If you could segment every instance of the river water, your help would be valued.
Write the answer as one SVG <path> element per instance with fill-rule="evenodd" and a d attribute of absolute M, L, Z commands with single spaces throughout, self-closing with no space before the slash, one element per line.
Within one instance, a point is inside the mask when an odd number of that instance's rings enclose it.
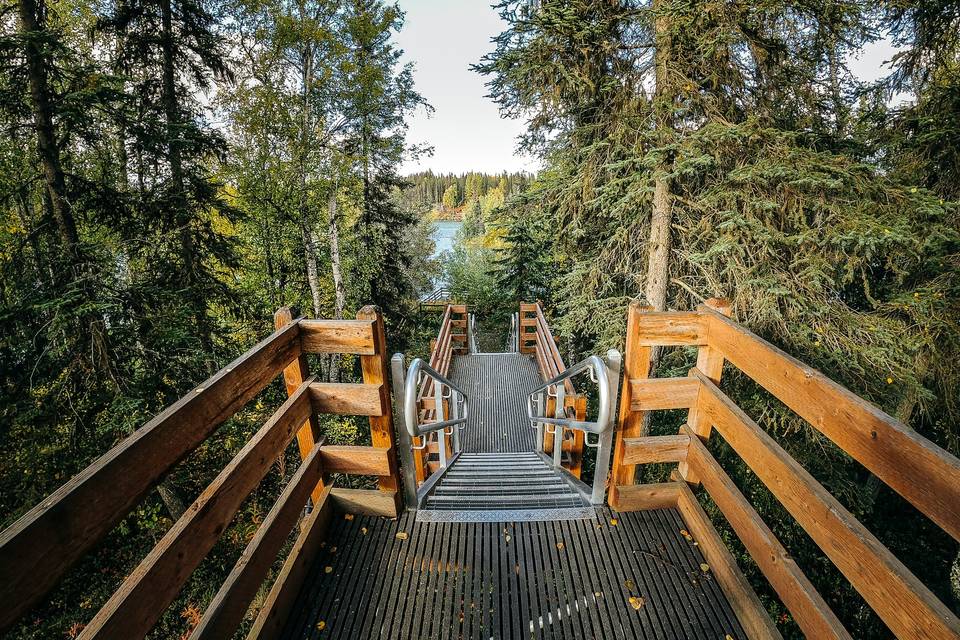
<path fill-rule="evenodd" d="M 459 221 L 448 221 L 442 220 L 434 222 L 434 229 L 432 235 L 435 245 L 434 252 L 432 257 L 437 258 L 442 252 L 452 250 L 455 243 L 455 238 L 458 231 L 463 223 Z"/>

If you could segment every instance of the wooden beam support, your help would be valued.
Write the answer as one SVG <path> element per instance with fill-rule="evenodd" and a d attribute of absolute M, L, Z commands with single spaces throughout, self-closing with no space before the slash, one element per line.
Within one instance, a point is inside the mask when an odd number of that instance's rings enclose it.
<path fill-rule="evenodd" d="M 688 408 L 695 405 L 700 384 L 695 380 L 690 378 L 642 378 L 630 380 L 631 391 L 630 404 L 631 411 L 663 410 Z"/>
<path fill-rule="evenodd" d="M 695 312 L 656 312 L 651 309 L 645 309 L 640 320 L 638 344 L 642 346 L 682 346 L 707 344 L 706 327 L 702 314 Z"/>
<path fill-rule="evenodd" d="M 705 310 L 710 322 L 710 339 L 729 361 L 771 393 L 928 516 L 955 539 L 960 540 L 960 461 L 891 416 L 769 343 L 713 311 Z"/>
<path fill-rule="evenodd" d="M 379 414 L 369 416 L 372 446 L 389 449 L 391 474 L 380 476 L 379 483 L 380 490 L 397 494 L 399 487 L 399 467 L 397 462 L 394 435 L 393 415 L 387 377 L 388 368 L 384 322 L 381 314 L 375 306 L 365 306 L 357 314 L 358 320 L 367 320 L 373 323 L 374 354 L 361 356 L 361 366 L 364 383 L 371 385 L 379 385 Z"/>
<path fill-rule="evenodd" d="M 300 319 L 302 350 L 307 353 L 338 353 L 368 355 L 375 353 L 376 346 L 374 336 L 374 330 L 372 321 L 365 319 L 352 320 Z"/>
<path fill-rule="evenodd" d="M 298 448 L 300 455 L 301 461 L 305 461 L 314 448 L 315 444 L 321 440 L 321 433 L 316 413 L 311 411 L 309 418 L 303 424 L 297 434 Z M 284 382 L 288 397 L 293 395 L 306 379 L 310 378 L 308 361 L 305 353 L 301 353 L 283 371 Z M 284 306 L 277 310 L 274 315 L 275 329 L 280 329 L 293 322 L 296 314 L 290 307 Z M 318 499 L 323 489 L 323 482 L 321 478 L 313 491 L 313 499 Z"/>
<path fill-rule="evenodd" d="M 873 535 L 794 459 L 705 376 L 698 374 L 703 386 L 699 406 L 724 438 L 804 529 L 897 636 L 908 638 L 955 638 L 960 636 L 960 620 Z"/>
<path fill-rule="evenodd" d="M 233 637 L 251 603 L 267 576 L 280 551 L 300 517 L 307 499 L 325 471 L 322 466 L 324 448 L 318 446 L 310 453 L 289 482 L 208 607 L 198 625 L 190 636 L 191 640 L 229 639 Z M 321 488 L 317 504 L 321 504 L 326 494 Z"/>
<path fill-rule="evenodd" d="M 335 513 L 334 501 L 330 498 L 331 488 L 326 486 L 321 500 L 315 504 L 314 509 L 301 525 L 300 533 L 288 555 L 277 578 L 248 635 L 247 640 L 280 637 L 301 588 L 318 554 L 330 523 Z"/>
<path fill-rule="evenodd" d="M 400 510 L 399 493 L 380 490 L 370 490 L 335 488 L 331 495 L 338 509 L 346 513 L 372 515 L 393 518 L 398 517 Z"/>
<path fill-rule="evenodd" d="M 684 434 L 673 436 L 651 436 L 625 439 L 624 464 L 646 464 L 655 463 L 678 462 L 685 460 L 690 442 L 690 438 Z"/>
<path fill-rule="evenodd" d="M 4 578 L 0 584 L 0 630 L 5 629 L 54 586 L 69 567 L 109 531 L 165 476 L 169 469 L 206 439 L 217 427 L 262 390 L 292 361 L 300 355 L 299 325 L 291 324 L 278 330 L 155 417 L 41 502 L 0 534 L 0 573 Z"/>
<path fill-rule="evenodd" d="M 667 483 L 641 484 L 626 485 L 618 487 L 618 500 L 617 505 L 613 507 L 616 511 L 624 512 L 670 508 L 676 507 L 679 490 L 681 483 L 675 482 Z"/>
<path fill-rule="evenodd" d="M 697 542 L 700 550 L 748 637 L 752 640 L 783 638 L 737 565 L 732 555 L 721 540 L 719 535 L 686 483 L 679 482 L 678 500 L 677 506 L 692 536 Z"/>
<path fill-rule="evenodd" d="M 83 630 L 80 636 L 82 640 L 97 638 L 144 638 L 229 524 L 242 502 L 264 477 L 279 455 L 291 441 L 311 410 L 307 395 L 308 383 L 304 383 L 258 431 L 163 537 Z"/>
<path fill-rule="evenodd" d="M 786 550 L 700 440 L 685 424 L 681 429 L 690 444 L 687 460 L 689 466 L 696 474 L 770 584 L 807 638 L 851 640 L 849 635 L 835 615 Z"/>
<path fill-rule="evenodd" d="M 649 314 L 649 310 L 635 301 L 629 305 L 627 324 L 626 341 L 623 365 L 624 369 L 623 382 L 621 390 L 617 428 L 608 496 L 608 504 L 617 510 L 619 487 L 632 485 L 635 480 L 635 465 L 624 462 L 625 450 L 625 439 L 638 437 L 642 435 L 644 416 L 642 412 L 631 411 L 632 397 L 632 380 L 645 379 L 649 377 L 651 357 L 651 347 L 642 343 L 646 337 L 641 335 L 641 316 Z"/>
<path fill-rule="evenodd" d="M 310 386 L 310 397 L 314 412 L 318 414 L 349 415 L 378 417 L 383 415 L 382 384 L 366 384 L 314 382 Z"/>
<path fill-rule="evenodd" d="M 362 446 L 344 446 L 324 445 L 321 449 L 324 473 L 342 473 L 360 475 L 390 475 L 390 450 L 385 448 Z"/>

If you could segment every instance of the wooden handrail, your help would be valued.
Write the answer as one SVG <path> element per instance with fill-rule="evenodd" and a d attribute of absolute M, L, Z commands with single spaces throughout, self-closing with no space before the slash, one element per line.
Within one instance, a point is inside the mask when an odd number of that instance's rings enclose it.
<path fill-rule="evenodd" d="M 674 459 L 680 464 L 679 476 L 692 483 L 701 481 L 808 637 L 850 638 L 839 621 L 703 445 L 714 427 L 825 553 L 898 637 L 953 638 L 960 634 L 960 620 L 875 537 L 717 386 L 725 360 L 737 367 L 888 484 L 955 538 L 960 527 L 960 461 L 896 420 L 706 305 L 691 313 L 656 313 L 632 304 L 629 315 L 625 378 L 610 503 L 617 509 L 636 497 L 631 487 L 635 464 Z M 688 378 L 648 379 L 649 347 L 666 344 L 699 345 L 697 365 Z M 680 431 L 689 443 L 685 456 L 675 452 L 676 442 L 641 436 L 636 430 L 647 410 L 689 408 L 688 423 Z M 711 305 L 723 309 L 717 300 Z"/>
<path fill-rule="evenodd" d="M 56 584 L 71 564 L 108 532 L 174 466 L 283 371 L 289 397 L 150 552 L 81 633 L 83 638 L 142 637 L 149 631 L 230 522 L 240 505 L 296 435 L 303 462 L 225 585 L 206 619 L 218 638 L 232 635 L 238 613 L 242 616 L 304 506 L 308 494 L 313 496 L 314 514 L 329 514 L 330 497 L 353 501 L 371 498 L 324 487 L 320 477 L 331 472 L 379 475 L 382 499 L 376 500 L 376 509 L 396 516 L 398 479 L 389 394 L 385 390 L 385 342 L 382 317 L 374 307 L 365 307 L 356 321 L 294 319 L 290 309 L 280 309 L 275 318 L 277 331 L 144 425 L 0 534 L 0 566 L 4 606 L 0 611 L 0 631 L 7 628 Z M 319 441 L 316 414 L 369 415 L 373 447 L 326 447 Z M 307 375 L 305 352 L 359 354 L 364 380 L 362 384 L 319 383 Z M 275 585 L 275 590 L 297 590 L 298 571 L 288 571 L 280 577 L 291 582 Z"/>

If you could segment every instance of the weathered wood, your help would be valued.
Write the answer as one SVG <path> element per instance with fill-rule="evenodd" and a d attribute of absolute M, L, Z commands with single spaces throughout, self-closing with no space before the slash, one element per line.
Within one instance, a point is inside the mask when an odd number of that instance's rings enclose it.
<path fill-rule="evenodd" d="M 677 435 L 675 436 L 651 436 L 625 439 L 624 464 L 643 464 L 673 462 L 685 460 L 690 440 L 687 435 Z"/>
<path fill-rule="evenodd" d="M 724 362 L 723 354 L 717 347 L 709 343 L 709 331 L 710 327 L 709 318 L 705 318 L 708 344 L 699 347 L 697 357 L 697 369 L 709 378 L 716 384 L 720 383 Z M 700 415 L 695 402 L 689 409 L 687 419 L 687 425 L 701 438 L 705 440 L 709 438 L 711 427 L 709 420 L 705 420 Z M 728 300 L 711 298 L 705 302 L 705 306 L 725 316 L 729 317 L 731 313 L 731 306 Z M 695 484 L 699 481 L 694 472 L 690 470 L 688 464 L 684 461 L 679 464 L 678 469 L 680 475 L 690 484 Z"/>
<path fill-rule="evenodd" d="M 702 314 L 694 312 L 656 312 L 649 308 L 642 314 L 639 325 L 639 336 L 636 343 L 641 346 L 702 345 L 707 344 L 707 329 Z"/>
<path fill-rule="evenodd" d="M 230 522 L 241 503 L 266 474 L 278 456 L 291 441 L 310 412 L 310 405 L 307 395 L 309 380 L 296 391 L 250 440 L 165 535 L 83 630 L 80 638 L 136 638 L 145 636 L 179 592 L 182 586 L 212 547 Z"/>
<path fill-rule="evenodd" d="M 278 330 L 151 420 L 53 493 L 0 534 L 0 603 L 0 630 L 7 627 L 48 591 L 77 559 L 114 527 L 163 477 L 169 469 L 207 438 L 217 427 L 257 394 L 300 353 L 298 324 L 291 324 Z"/>
<path fill-rule="evenodd" d="M 688 408 L 695 405 L 699 386 L 698 382 L 689 378 L 642 378 L 630 380 L 631 389 L 630 406 L 631 411 L 640 411 L 674 409 Z"/>
<path fill-rule="evenodd" d="M 335 512 L 333 501 L 330 497 L 331 487 L 326 487 L 321 499 L 303 523 L 299 535 L 285 561 L 279 574 L 270 591 L 268 596 L 247 636 L 248 640 L 279 637 L 300 591 L 302 585 L 319 551 Z"/>
<path fill-rule="evenodd" d="M 749 638 L 754 639 L 777 639 L 782 637 L 719 536 L 712 524 L 686 483 L 679 482 L 678 499 L 677 505 L 692 536 L 697 542 L 707 562 L 710 571 L 720 585 Z"/>
<path fill-rule="evenodd" d="M 957 540 L 960 534 L 960 461 L 905 425 L 808 366 L 719 314 L 705 309 L 710 321 L 710 338 L 729 361 L 766 389 L 919 509 Z"/>
<path fill-rule="evenodd" d="M 608 502 L 612 508 L 617 508 L 619 487 L 634 484 L 636 465 L 624 463 L 625 446 L 624 439 L 642 436 L 643 413 L 631 411 L 632 395 L 631 380 L 648 378 L 651 360 L 651 347 L 642 344 L 641 327 L 641 315 L 646 315 L 646 308 L 635 301 L 630 304 L 628 312 L 625 353 L 623 362 L 624 372 L 621 393 L 616 436 L 610 480 L 610 489 L 608 493 Z"/>
<path fill-rule="evenodd" d="M 349 320 L 303 319 L 299 321 L 301 328 L 301 343 L 303 351 L 307 353 L 338 353 L 368 355 L 375 353 L 376 345 L 373 330 L 373 323 L 367 319 Z"/>
<path fill-rule="evenodd" d="M 381 490 L 345 489 L 336 487 L 331 495 L 338 509 L 347 513 L 372 515 L 396 518 L 400 510 L 399 499 L 399 493 Z"/>
<path fill-rule="evenodd" d="M 849 639 L 849 635 L 832 611 L 773 533 L 766 525 L 747 500 L 690 428 L 685 425 L 680 429 L 690 445 L 687 457 L 688 464 L 698 477 L 764 575 L 792 615 L 797 624 L 808 638 L 826 638 Z"/>
<path fill-rule="evenodd" d="M 324 473 L 343 473 L 361 475 L 389 475 L 391 470 L 389 462 L 391 451 L 385 448 L 361 446 L 344 446 L 324 445 L 321 450 Z"/>
<path fill-rule="evenodd" d="M 680 483 L 674 482 L 667 483 L 641 484 L 626 485 L 618 487 L 618 503 L 613 507 L 616 511 L 625 512 L 655 509 L 673 508 L 677 506 L 677 499 Z"/>
<path fill-rule="evenodd" d="M 327 452 L 318 445 L 307 457 L 291 479 L 206 610 L 200 622 L 191 635 L 191 640 L 222 639 L 226 640 L 233 637 L 253 599 L 266 578 L 273 563 L 300 516 L 313 487 L 317 486 L 323 471 L 322 462 Z M 321 503 L 326 494 L 322 488 L 319 495 Z"/>
<path fill-rule="evenodd" d="M 381 490 L 396 493 L 399 489 L 399 476 L 394 437 L 393 415 L 387 377 L 388 366 L 386 347 L 385 329 L 382 316 L 376 306 L 365 306 L 357 314 L 358 319 L 372 321 L 373 327 L 375 354 L 361 356 L 361 366 L 364 383 L 372 385 L 379 385 L 379 399 L 380 411 L 378 415 L 371 415 L 369 419 L 372 446 L 391 450 L 389 455 L 391 474 L 380 476 L 378 484 Z"/>
<path fill-rule="evenodd" d="M 310 397 L 314 412 L 318 414 L 349 415 L 378 417 L 383 415 L 384 408 L 382 398 L 383 384 L 363 383 L 364 384 L 315 382 L 310 385 Z"/>
<path fill-rule="evenodd" d="M 784 506 L 897 636 L 913 638 L 956 638 L 960 633 L 960 620 L 874 536 L 795 460 L 705 376 L 699 375 L 704 390 L 700 395 L 701 411 L 705 411 L 716 429 Z"/>
<path fill-rule="evenodd" d="M 297 432 L 298 449 L 301 457 L 301 461 L 306 460 L 316 443 L 320 441 L 321 434 L 316 414 L 312 411 L 309 418 Z M 302 353 L 283 370 L 284 381 L 288 397 L 294 394 L 303 382 L 310 377 L 306 354 Z M 294 322 L 295 313 L 290 307 L 284 306 L 277 310 L 274 315 L 275 330 Z M 322 478 L 312 492 L 313 498 L 317 500 L 323 489 L 323 483 Z"/>

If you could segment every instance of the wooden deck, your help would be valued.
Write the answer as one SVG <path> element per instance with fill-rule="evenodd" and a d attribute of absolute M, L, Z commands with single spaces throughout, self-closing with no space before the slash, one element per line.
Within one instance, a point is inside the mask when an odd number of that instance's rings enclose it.
<path fill-rule="evenodd" d="M 284 631 L 284 638 L 682 638 L 711 640 L 746 637 L 712 573 L 701 568 L 704 561 L 698 547 L 682 533 L 685 526 L 674 508 L 618 514 L 603 508 L 591 520 L 503 523 L 417 523 L 410 512 L 394 520 L 372 516 L 335 516 L 325 544 L 306 581 Z"/>

